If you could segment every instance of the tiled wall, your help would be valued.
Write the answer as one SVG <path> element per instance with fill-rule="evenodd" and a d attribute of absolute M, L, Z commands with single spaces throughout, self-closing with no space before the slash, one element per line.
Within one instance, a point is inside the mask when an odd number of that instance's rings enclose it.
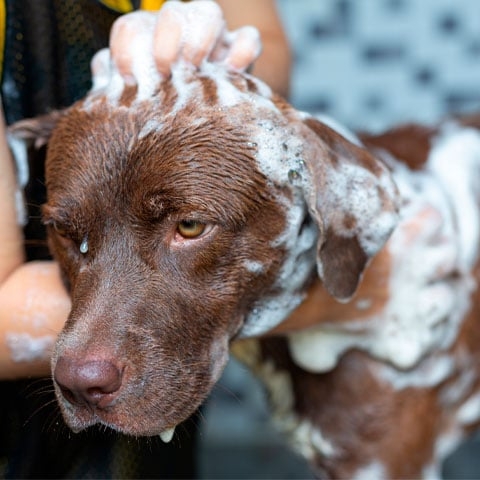
<path fill-rule="evenodd" d="M 292 101 L 298 108 L 327 113 L 355 128 L 381 129 L 398 122 L 411 121 L 431 122 L 448 112 L 480 107 L 480 0 L 277 0 L 294 51 L 295 61 L 293 76 Z"/>

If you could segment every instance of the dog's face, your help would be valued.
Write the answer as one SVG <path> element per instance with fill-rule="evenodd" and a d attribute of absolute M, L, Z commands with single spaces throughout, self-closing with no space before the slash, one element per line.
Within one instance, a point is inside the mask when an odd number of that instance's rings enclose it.
<path fill-rule="evenodd" d="M 272 239 L 278 238 L 285 227 L 285 211 L 267 193 L 266 179 L 255 167 L 252 148 L 242 133 L 228 127 L 228 117 L 224 113 L 195 125 L 168 125 L 145 133 L 144 126 L 158 123 L 155 106 L 144 104 L 140 120 L 138 110 L 99 108 L 90 114 L 75 109 L 60 123 L 51 139 L 47 171 L 49 199 L 44 211 L 52 249 L 64 272 L 72 294 L 73 310 L 57 345 L 54 364 L 67 355 L 78 364 L 99 358 L 114 363 L 122 374 L 122 387 L 112 406 L 95 413 L 80 402 L 65 403 L 66 416 L 76 430 L 98 420 L 134 434 L 153 434 L 177 423 L 191 413 L 205 397 L 219 376 L 227 360 L 229 340 L 237 333 L 257 296 L 273 283 L 285 254 L 285 248 L 272 246 Z"/>
<path fill-rule="evenodd" d="M 294 111 L 280 99 L 272 99 L 264 86 L 249 76 L 221 71 L 195 72 L 179 69 L 152 97 L 144 98 L 129 87 L 113 98 L 108 91 L 94 92 L 57 118 L 48 144 L 47 171 L 48 201 L 43 210 L 52 252 L 59 263 L 72 296 L 72 310 L 53 355 L 52 366 L 58 398 L 67 423 L 76 431 L 98 422 L 133 435 L 155 435 L 172 428 L 191 414 L 209 393 L 227 361 L 229 341 L 236 336 L 260 335 L 282 321 L 300 303 L 313 276 L 318 272 L 331 294 L 343 300 L 353 295 L 366 262 L 385 242 L 395 223 L 395 190 L 386 171 L 368 154 L 327 127 Z"/>

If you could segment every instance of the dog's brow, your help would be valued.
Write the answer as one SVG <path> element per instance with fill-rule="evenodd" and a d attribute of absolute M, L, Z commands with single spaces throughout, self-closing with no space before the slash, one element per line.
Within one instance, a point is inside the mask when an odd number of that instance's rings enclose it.
<path fill-rule="evenodd" d="M 42 207 L 42 221 L 46 224 L 57 222 L 61 222 L 63 224 L 70 224 L 70 216 L 69 209 L 58 205 L 52 204 L 44 204 Z"/>

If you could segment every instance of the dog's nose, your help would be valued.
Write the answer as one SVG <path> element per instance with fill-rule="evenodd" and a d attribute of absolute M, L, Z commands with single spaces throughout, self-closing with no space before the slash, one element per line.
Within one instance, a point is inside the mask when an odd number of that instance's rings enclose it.
<path fill-rule="evenodd" d="M 80 362 L 70 358 L 62 356 L 57 361 L 54 371 L 54 379 L 60 388 L 65 399 L 72 404 L 90 406 L 100 408 L 104 408 L 110 405 L 115 399 L 118 391 L 122 383 L 122 371 L 113 362 L 106 360 L 93 360 Z"/>

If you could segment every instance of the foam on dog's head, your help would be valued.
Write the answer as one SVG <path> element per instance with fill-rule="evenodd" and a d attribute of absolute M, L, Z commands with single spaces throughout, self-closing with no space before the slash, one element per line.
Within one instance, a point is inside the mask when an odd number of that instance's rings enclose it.
<path fill-rule="evenodd" d="M 259 32 L 255 27 L 247 26 L 231 32 L 227 31 L 220 7 L 213 1 L 199 0 L 188 5 L 177 2 L 169 2 L 156 14 L 143 11 L 134 12 L 117 20 L 112 30 L 112 51 L 105 49 L 99 52 L 92 60 L 93 86 L 91 93 L 105 93 L 112 102 L 118 102 L 126 86 L 134 86 L 137 90 L 137 101 L 146 100 L 158 92 L 162 82 L 169 79 L 174 70 L 182 69 L 193 70 L 215 64 L 231 71 L 243 72 L 262 50 Z M 129 72 L 125 74 L 125 66 L 116 63 L 127 63 Z M 227 97 L 229 92 L 224 92 L 223 97 Z"/>

